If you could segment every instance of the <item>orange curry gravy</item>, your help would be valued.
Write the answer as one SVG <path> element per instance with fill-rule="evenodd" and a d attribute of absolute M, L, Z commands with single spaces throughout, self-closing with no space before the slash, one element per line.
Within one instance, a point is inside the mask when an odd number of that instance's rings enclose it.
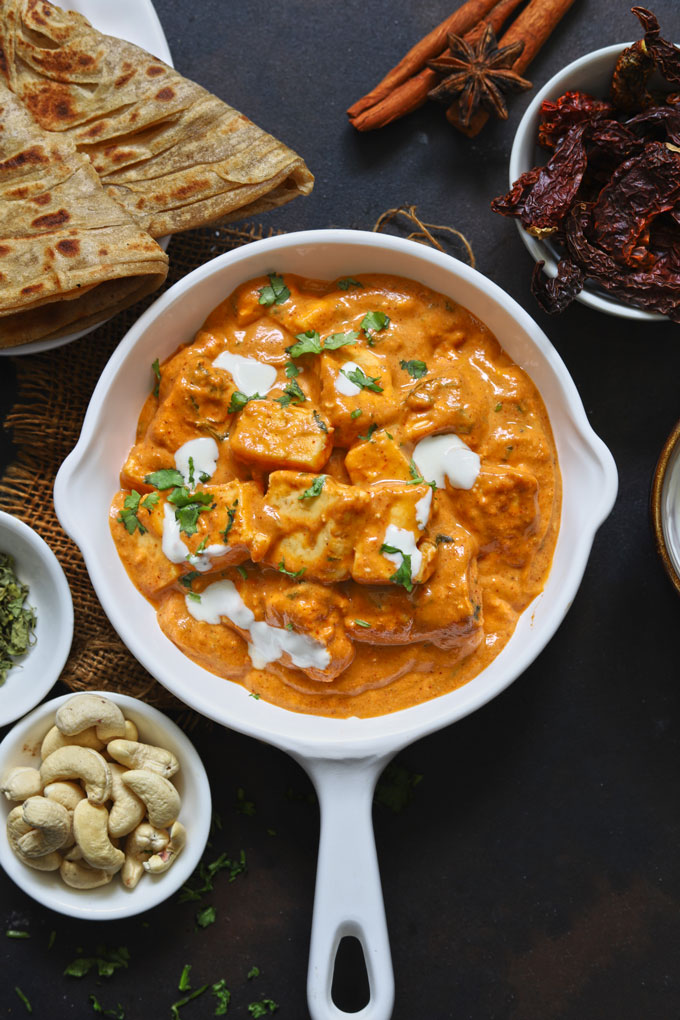
<path fill-rule="evenodd" d="M 162 631 L 193 661 L 286 709 L 335 717 L 382 715 L 450 692 L 480 672 L 510 639 L 519 615 L 546 584 L 560 517 L 561 481 L 547 410 L 532 382 L 508 357 L 488 329 L 461 306 L 415 282 L 383 274 L 331 282 L 275 275 L 245 283 L 211 313 L 198 335 L 160 367 L 160 386 L 146 401 L 110 516 L 113 539 L 134 585 L 154 604 Z M 434 492 L 419 444 L 436 435 L 460 437 L 468 468 L 479 454 L 479 466 L 466 489 L 442 475 Z M 257 626 L 276 651 L 251 661 Z"/>

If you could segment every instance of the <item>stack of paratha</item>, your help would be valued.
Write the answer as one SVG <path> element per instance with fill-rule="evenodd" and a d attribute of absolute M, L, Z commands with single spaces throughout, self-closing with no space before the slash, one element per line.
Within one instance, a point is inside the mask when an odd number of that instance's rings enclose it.
<path fill-rule="evenodd" d="M 70 331 L 113 314 L 162 284 L 167 272 L 167 258 L 152 238 L 214 222 L 241 218 L 273 208 L 311 190 L 314 179 L 300 157 L 216 97 L 134 45 L 97 32 L 81 14 L 63 11 L 44 0 L 0 0 L 0 73 L 7 86 L 0 89 L 0 346 L 9 346 Z"/>

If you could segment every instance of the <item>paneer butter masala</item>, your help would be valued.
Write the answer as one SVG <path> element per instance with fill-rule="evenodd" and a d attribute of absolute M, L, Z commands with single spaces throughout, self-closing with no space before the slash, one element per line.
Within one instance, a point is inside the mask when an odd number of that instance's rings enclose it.
<path fill-rule="evenodd" d="M 110 524 L 119 555 L 137 589 L 154 604 L 162 631 L 195 663 L 286 709 L 332 716 L 375 716 L 413 705 L 458 688 L 485 667 L 507 642 L 522 611 L 543 588 L 550 567 L 560 515 L 561 485 L 554 443 L 545 407 L 532 381 L 507 356 L 489 330 L 462 307 L 419 283 L 386 275 L 363 275 L 327 282 L 274 273 L 241 286 L 212 312 L 195 339 L 154 370 L 155 385 L 143 408 L 134 445 L 121 471 L 121 489 L 112 503 Z"/>

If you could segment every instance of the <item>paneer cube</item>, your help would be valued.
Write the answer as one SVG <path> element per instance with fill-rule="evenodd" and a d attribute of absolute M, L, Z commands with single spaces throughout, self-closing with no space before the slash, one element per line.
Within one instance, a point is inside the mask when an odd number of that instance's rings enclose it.
<path fill-rule="evenodd" d="M 399 401 L 394 391 L 388 360 L 361 345 L 352 346 L 324 353 L 320 357 L 319 368 L 321 387 L 320 401 L 322 413 L 331 423 L 336 431 L 334 442 L 336 446 L 348 447 L 373 424 L 384 426 L 395 420 L 400 410 Z M 365 378 L 375 388 L 357 386 L 342 372 L 352 373 L 357 366 Z"/>
<path fill-rule="evenodd" d="M 333 447 L 332 428 L 319 413 L 305 407 L 291 405 L 284 407 L 274 401 L 251 400 L 237 417 L 230 438 L 232 452 L 239 460 L 266 470 L 286 469 L 319 472 L 329 459 Z"/>
<path fill-rule="evenodd" d="M 431 488 L 424 483 L 411 485 L 397 482 L 376 483 L 367 490 L 370 503 L 356 547 L 351 573 L 354 580 L 363 584 L 388 584 L 409 557 L 411 567 L 410 580 L 413 584 L 420 583 L 432 574 L 437 549 L 427 540 L 421 541 L 422 530 L 419 521 L 423 521 L 422 510 L 426 508 L 432 494 Z M 385 544 L 394 549 L 402 549 L 404 554 L 380 552 Z"/>
<path fill-rule="evenodd" d="M 461 655 L 468 655 L 478 647 L 483 637 L 482 597 L 477 581 L 477 545 L 471 535 L 460 526 L 456 525 L 438 546 L 437 571 L 423 584 L 418 586 L 414 595 L 414 613 L 412 635 L 413 640 L 430 641 L 439 648 L 454 650 Z"/>
<path fill-rule="evenodd" d="M 144 529 L 143 533 L 137 526 L 131 534 L 118 518 L 123 509 L 127 493 L 119 491 L 114 498 L 110 513 L 110 523 L 111 533 L 119 555 L 128 574 L 135 585 L 145 597 L 153 599 L 179 579 L 182 572 L 182 566 L 171 562 L 164 554 L 162 548 L 162 512 L 157 504 L 150 513 L 144 509 L 138 510 L 138 520 Z"/>
<path fill-rule="evenodd" d="M 483 554 L 496 550 L 505 562 L 517 567 L 523 567 L 533 556 L 537 544 L 543 536 L 539 528 L 540 518 L 538 499 L 538 482 L 531 472 L 505 466 L 485 463 L 472 489 L 468 491 L 458 489 L 452 496 L 458 519 L 480 538 L 480 550 Z"/>
<path fill-rule="evenodd" d="M 411 477 L 409 462 L 397 443 L 386 430 L 379 430 L 374 432 L 370 439 L 359 443 L 351 448 L 345 458 L 345 466 L 353 485 L 370 484 L 380 480 L 408 481 Z"/>
<path fill-rule="evenodd" d="M 319 584 L 303 583 L 293 585 L 286 591 L 281 590 L 270 594 L 266 604 L 266 621 L 272 625 L 280 628 L 287 627 L 297 633 L 303 634 L 324 647 L 329 653 L 330 661 L 324 670 L 308 667 L 301 670 L 313 679 L 324 682 L 330 682 L 343 672 L 355 657 L 354 647 L 345 630 L 341 608 L 342 598 L 335 592 Z"/>
<path fill-rule="evenodd" d="M 305 578 L 314 579 L 326 583 L 349 578 L 356 543 L 362 529 L 364 512 L 369 505 L 370 497 L 364 490 L 342 484 L 331 477 L 286 471 L 276 471 L 271 474 L 265 500 L 268 514 L 275 520 L 275 535 L 265 560 L 277 569 L 282 563 L 286 570 L 295 573 L 303 569 Z M 318 481 L 323 476 L 323 485 Z"/>
<path fill-rule="evenodd" d="M 218 570 L 224 567 L 239 564 L 249 559 L 256 562 L 262 559 L 271 541 L 271 534 L 266 527 L 266 522 L 262 512 L 263 497 L 256 482 L 233 481 L 225 484 L 200 486 L 199 492 L 212 494 L 213 500 L 210 509 L 199 514 L 196 525 L 197 529 L 193 535 L 183 537 L 193 559 L 189 559 L 189 566 L 200 571 Z"/>

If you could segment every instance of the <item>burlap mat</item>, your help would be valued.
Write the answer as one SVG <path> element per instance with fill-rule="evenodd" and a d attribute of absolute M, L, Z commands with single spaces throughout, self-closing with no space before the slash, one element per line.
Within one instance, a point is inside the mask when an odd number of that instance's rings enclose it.
<path fill-rule="evenodd" d="M 145 308 L 159 295 L 160 291 L 117 316 L 92 333 L 64 347 L 49 352 L 14 359 L 18 378 L 18 398 L 5 423 L 17 448 L 17 457 L 0 480 L 0 508 L 26 522 L 46 540 L 64 568 L 74 600 L 75 625 L 72 649 L 61 678 L 72 690 L 108 689 L 135 696 L 159 707 L 181 709 L 182 705 L 147 673 L 120 641 L 99 604 L 77 546 L 65 535 L 54 513 L 52 491 L 56 473 L 63 460 L 76 444 L 90 397 L 104 367 L 116 345 Z M 212 227 L 177 235 L 169 244 L 170 270 L 166 287 L 213 257 L 264 236 L 263 227 L 245 226 L 240 228 Z"/>

